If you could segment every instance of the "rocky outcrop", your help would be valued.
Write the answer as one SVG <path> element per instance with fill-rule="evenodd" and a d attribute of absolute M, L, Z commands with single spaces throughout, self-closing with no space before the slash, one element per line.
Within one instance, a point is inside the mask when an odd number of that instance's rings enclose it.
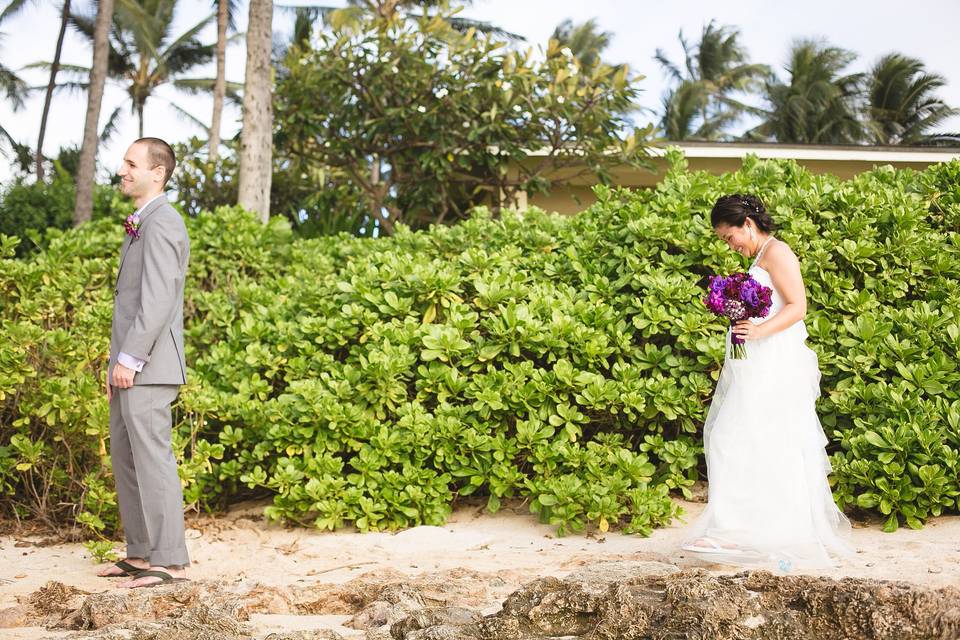
<path fill-rule="evenodd" d="M 840 580 L 808 576 L 780 576 L 761 571 L 719 576 L 701 569 L 685 570 L 660 562 L 608 562 L 589 566 L 562 579 L 551 577 L 537 579 L 505 596 L 510 585 L 495 575 L 464 571 L 408 576 L 390 573 L 368 573 L 342 585 L 317 584 L 293 589 L 205 582 L 191 582 L 156 588 L 88 594 L 58 583 L 50 583 L 6 612 L 6 620 L 75 631 L 70 638 L 108 640 L 241 640 L 341 640 L 348 637 L 369 640 L 536 640 L 554 638 L 593 640 L 771 640 L 775 639 L 960 640 L 960 588 L 931 589 L 904 583 L 849 578 Z M 350 616 L 345 628 L 273 633 L 257 632 L 251 621 L 252 613 Z M 497 612 L 483 617 L 480 612 L 495 610 L 502 604 Z"/>
<path fill-rule="evenodd" d="M 960 639 L 960 590 L 952 588 L 926 589 L 908 584 L 859 579 L 835 579 L 805 576 L 778 576 L 761 571 L 729 575 L 712 575 L 702 569 L 652 575 L 617 576 L 613 581 L 598 577 L 545 578 L 534 581 L 510 596 L 499 613 L 460 628 L 458 640 L 529 640 L 561 637 L 588 640 L 650 640 L 688 638 L 720 640 L 827 639 L 901 640 L 910 639 Z"/>

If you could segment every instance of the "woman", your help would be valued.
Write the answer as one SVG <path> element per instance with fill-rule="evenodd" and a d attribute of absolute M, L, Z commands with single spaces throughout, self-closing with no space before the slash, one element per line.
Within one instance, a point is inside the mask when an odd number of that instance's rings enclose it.
<path fill-rule="evenodd" d="M 806 311 L 805 291 L 798 260 L 788 245 L 773 236 L 773 221 L 756 196 L 735 194 L 719 198 L 711 213 L 713 230 L 735 251 L 754 260 L 749 272 L 754 279 L 773 290 L 771 311 L 766 318 L 739 321 L 730 331 L 746 341 L 747 359 L 731 359 L 729 338 L 726 357 L 704 428 L 704 440 L 708 470 L 709 498 L 707 509 L 694 524 L 692 536 L 683 548 L 714 561 L 788 571 L 792 569 L 833 564 L 832 557 L 852 553 L 844 538 L 849 532 L 849 522 L 835 504 L 827 481 L 830 465 L 824 449 L 827 441 L 815 412 L 820 377 L 816 355 L 804 344 L 807 334 L 803 321 Z"/>

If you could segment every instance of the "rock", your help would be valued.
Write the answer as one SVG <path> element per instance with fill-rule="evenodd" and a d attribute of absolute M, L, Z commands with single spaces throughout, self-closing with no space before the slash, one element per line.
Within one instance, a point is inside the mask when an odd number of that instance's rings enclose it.
<path fill-rule="evenodd" d="M 474 640 L 475 636 L 469 635 L 462 626 L 443 624 L 425 629 L 411 632 L 406 638 L 406 640 Z"/>
<path fill-rule="evenodd" d="M 435 626 L 450 638 L 481 640 L 543 639 L 559 637 L 605 640 L 696 638 L 749 640 L 847 638 L 870 640 L 891 640 L 903 638 L 960 638 L 960 590 L 953 588 L 929 589 L 908 584 L 862 579 L 835 579 L 807 576 L 778 576 L 762 571 L 722 576 L 712 575 L 703 570 L 663 571 L 658 575 L 637 574 L 626 579 L 620 571 L 609 579 L 579 575 L 567 579 L 547 578 L 534 581 L 508 597 L 501 612 L 460 627 L 460 636 L 447 624 Z"/>
<path fill-rule="evenodd" d="M 262 640 L 343 640 L 343 636 L 331 630 L 300 630 L 300 631 L 276 633 L 267 634 Z"/>
<path fill-rule="evenodd" d="M 471 610 L 459 607 L 446 607 L 444 608 L 433 608 L 416 611 L 399 621 L 392 624 L 390 628 L 391 637 L 396 640 L 426 640 L 427 636 L 420 634 L 423 630 L 432 628 L 436 630 L 442 627 L 454 629 L 471 624 L 479 620 L 480 616 Z M 446 634 L 448 631 L 443 631 L 438 633 Z M 447 636 L 437 636 L 437 640 L 441 638 Z M 461 637 L 457 635 L 449 638 Z"/>
<path fill-rule="evenodd" d="M 342 585 L 317 584 L 297 589 L 293 605 L 298 613 L 313 615 L 318 614 L 356 614 L 382 598 L 384 590 L 402 586 L 418 592 L 425 607 L 450 606 L 480 607 L 507 596 L 512 589 L 498 574 L 478 572 L 466 569 L 454 569 L 449 571 L 411 576 L 392 570 L 365 573 Z"/>
<path fill-rule="evenodd" d="M 344 625 L 356 629 L 369 629 L 392 625 L 416 611 L 423 610 L 426 606 L 424 600 L 419 592 L 410 586 L 402 585 L 391 585 L 382 589 L 377 600 L 368 605 Z"/>
<path fill-rule="evenodd" d="M 412 576 L 391 573 L 367 574 L 343 585 L 318 584 L 292 589 L 198 581 L 157 588 L 89 594 L 52 582 L 22 600 L 20 606 L 0 612 L 0 620 L 81 631 L 74 637 L 92 640 L 236 640 L 253 637 L 247 622 L 251 613 L 302 612 L 332 614 L 326 606 L 354 615 L 348 625 L 365 632 L 365 640 L 534 640 L 552 638 L 592 640 L 665 640 L 669 638 L 698 638 L 716 640 L 747 640 L 853 638 L 868 640 L 960 638 L 960 589 L 949 587 L 931 589 L 905 583 L 851 578 L 841 580 L 801 575 L 782 576 L 760 571 L 718 576 L 701 569 L 680 570 L 668 562 L 636 561 L 588 565 L 563 579 L 548 577 L 535 580 L 507 595 L 508 582 L 502 580 L 493 588 L 494 574 L 450 572 Z M 343 640 L 336 632 L 314 630 L 270 634 L 269 640 Z M 503 599 L 502 609 L 490 606 Z M 481 617 L 477 610 L 494 612 Z"/>
<path fill-rule="evenodd" d="M 26 626 L 30 621 L 32 610 L 29 606 L 22 605 L 15 606 L 0 610 L 0 629 Z"/>
<path fill-rule="evenodd" d="M 680 571 L 679 567 L 672 564 L 656 561 L 640 560 L 638 561 L 614 561 L 593 563 L 567 575 L 564 579 L 565 582 L 592 583 L 603 585 L 612 582 L 632 578 L 640 575 L 651 576 L 664 575 Z"/>

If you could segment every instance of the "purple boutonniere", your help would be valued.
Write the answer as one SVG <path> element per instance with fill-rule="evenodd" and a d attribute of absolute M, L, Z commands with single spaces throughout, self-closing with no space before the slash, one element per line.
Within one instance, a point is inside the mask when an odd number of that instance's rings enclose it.
<path fill-rule="evenodd" d="M 131 236 L 135 239 L 140 238 L 139 226 L 140 228 L 140 217 L 136 214 L 132 214 L 127 217 L 124 223 L 124 229 L 127 235 Z"/>

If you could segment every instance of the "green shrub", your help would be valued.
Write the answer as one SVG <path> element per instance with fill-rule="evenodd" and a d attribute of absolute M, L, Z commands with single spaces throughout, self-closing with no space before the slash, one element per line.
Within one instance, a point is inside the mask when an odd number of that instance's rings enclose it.
<path fill-rule="evenodd" d="M 831 443 L 835 497 L 842 507 L 875 510 L 887 516 L 887 529 L 957 509 L 960 436 L 958 285 L 958 162 L 915 172 L 880 168 L 849 181 L 810 174 L 792 162 L 745 161 L 742 171 L 719 177 L 686 171 L 682 157 L 672 153 L 673 168 L 657 189 L 635 193 L 598 188 L 599 203 L 573 219 L 532 211 L 492 218 L 482 210 L 460 225 L 372 240 L 341 236 L 295 241 L 287 222 L 277 219 L 264 228 L 243 212 L 225 208 L 187 221 L 193 245 L 187 305 L 190 378 L 177 406 L 175 442 L 188 503 L 209 510 L 256 494 L 273 496 L 268 516 L 330 530 L 351 523 L 364 531 L 443 523 L 458 496 L 482 495 L 493 512 L 505 498 L 524 497 L 540 518 L 565 533 L 593 526 L 646 534 L 678 514 L 668 492 L 686 492 L 702 470 L 699 431 L 722 359 L 724 328 L 699 302 L 706 275 L 742 267 L 741 259 L 714 237 L 704 214 L 722 192 L 751 191 L 761 194 L 802 261 L 810 302 L 808 326 L 823 374 L 820 414 Z M 4 258 L 0 275 L 0 478 L 4 508 L 22 517 L 41 517 L 109 535 L 118 525 L 107 460 L 107 410 L 101 387 L 110 322 L 111 284 L 122 234 L 118 223 L 105 221 L 51 236 L 49 248 L 26 259 Z"/>
<path fill-rule="evenodd" d="M 19 237 L 20 241 L 15 254 L 21 257 L 47 246 L 47 230 L 71 228 L 75 198 L 75 189 L 73 178 L 59 167 L 50 182 L 29 182 L 19 179 L 6 186 L 0 194 L 0 234 Z M 99 185 L 95 190 L 93 219 L 115 217 L 128 208 L 132 211 L 132 206 L 125 204 L 113 188 Z"/>

